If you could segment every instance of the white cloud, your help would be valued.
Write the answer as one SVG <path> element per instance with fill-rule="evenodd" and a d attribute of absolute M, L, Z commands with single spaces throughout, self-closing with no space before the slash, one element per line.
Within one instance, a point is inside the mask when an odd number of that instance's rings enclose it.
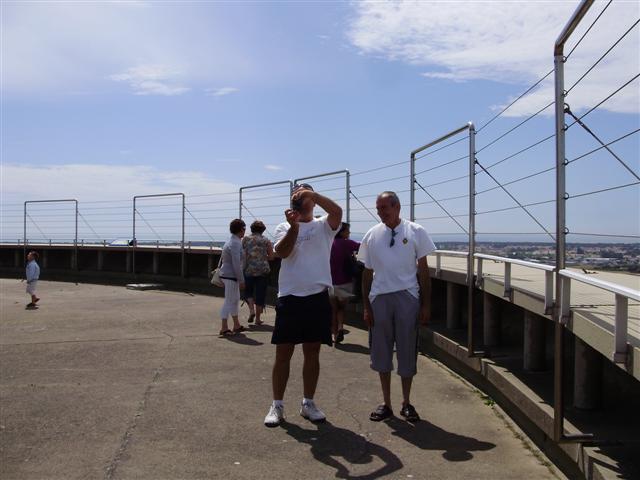
<path fill-rule="evenodd" d="M 268 165 L 264 165 L 264 167 L 266 170 L 275 171 L 283 170 L 283 167 L 276 165 L 270 164 L 266 164 Z"/>
<path fill-rule="evenodd" d="M 2 82 L 5 95 L 39 95 L 105 92 L 113 88 L 113 76 L 132 83 L 138 94 L 176 95 L 184 92 L 186 88 L 197 89 L 214 82 L 223 84 L 254 76 L 253 59 L 247 45 L 225 26 L 226 19 L 221 11 L 204 4 L 189 6 L 144 2 L 3 2 L 2 29 Z M 161 70 L 154 73 L 174 73 L 172 77 L 158 76 L 154 79 L 150 66 L 161 66 Z"/>
<path fill-rule="evenodd" d="M 456 81 L 488 80 L 526 85 L 532 83 L 553 68 L 553 47 L 555 40 L 577 6 L 575 2 L 395 2 L 359 2 L 354 4 L 355 12 L 348 34 L 350 41 L 364 54 L 427 68 L 423 73 L 424 77 Z M 570 95 L 568 100 L 575 112 L 593 106 L 637 73 L 640 66 L 638 48 L 640 36 L 637 27 L 612 52 Z M 599 58 L 633 23 L 640 12 L 639 4 L 635 2 L 616 2 L 609 8 L 566 63 L 566 81 L 568 87 Z M 533 92 L 509 110 L 509 115 L 529 115 L 553 100 L 553 74 Z M 602 106 L 613 112 L 636 112 L 640 110 L 637 82 Z M 575 32 L 566 49 L 567 53 L 605 5 L 596 3 Z"/>
<path fill-rule="evenodd" d="M 208 96 L 218 97 L 228 95 L 239 91 L 239 89 L 234 87 L 222 87 L 224 88 L 211 89 L 207 89 L 205 90 Z"/>
<path fill-rule="evenodd" d="M 140 65 L 128 69 L 122 73 L 110 75 L 109 79 L 119 82 L 124 82 L 128 83 L 136 95 L 162 95 L 169 96 L 180 95 L 189 91 L 189 88 L 176 84 L 175 79 L 181 76 L 180 72 L 167 66 L 161 65 Z"/>
<path fill-rule="evenodd" d="M 123 200 L 130 199 L 135 195 L 140 195 L 170 192 L 182 192 L 188 195 L 208 194 L 237 191 L 238 186 L 227 182 L 217 180 L 195 171 L 165 171 L 149 166 L 141 165 L 119 166 L 100 164 L 68 164 L 45 166 L 2 164 L 2 182 L 3 200 L 9 201 L 30 199 L 67 198 L 70 191 L 79 201 L 102 200 Z M 33 191 L 33 185 L 38 185 L 37 191 Z"/>

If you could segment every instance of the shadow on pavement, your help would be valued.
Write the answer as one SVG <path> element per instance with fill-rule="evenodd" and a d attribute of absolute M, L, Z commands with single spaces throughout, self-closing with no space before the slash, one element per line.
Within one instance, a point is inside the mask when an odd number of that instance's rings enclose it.
<path fill-rule="evenodd" d="M 322 423 L 314 426 L 310 429 L 306 429 L 294 424 L 283 422 L 282 427 L 287 433 L 301 443 L 310 444 L 312 454 L 316 460 L 336 469 L 335 478 L 371 480 L 390 474 L 402 468 L 403 464 L 398 457 L 389 450 L 379 445 L 367 441 L 364 437 L 346 429 L 337 427 L 328 422 Z M 349 470 L 349 464 L 355 464 L 364 465 L 372 462 L 376 457 L 384 464 L 371 473 L 352 475 Z M 345 463 L 340 462 L 339 458 L 344 459 Z"/>
<path fill-rule="evenodd" d="M 392 435 L 399 437 L 421 449 L 428 450 L 444 450 L 442 455 L 446 460 L 454 462 L 467 461 L 473 458 L 472 451 L 485 451 L 497 447 L 492 443 L 480 441 L 474 438 L 461 435 L 449 432 L 425 420 L 421 420 L 414 424 L 407 422 L 396 417 L 393 417 L 385 422 L 392 430 Z"/>
<path fill-rule="evenodd" d="M 339 343 L 335 345 L 335 349 L 351 353 L 357 353 L 367 355 L 370 353 L 369 348 L 358 344 L 343 343 Z"/>
<path fill-rule="evenodd" d="M 249 331 L 268 332 L 273 332 L 274 328 L 272 325 L 268 325 L 263 323 L 264 324 L 259 325 L 253 324 L 249 324 Z"/>
<path fill-rule="evenodd" d="M 258 341 L 246 336 L 244 333 L 237 333 L 233 335 L 225 337 L 224 338 L 232 342 L 244 345 L 251 346 L 259 346 L 265 343 Z"/>

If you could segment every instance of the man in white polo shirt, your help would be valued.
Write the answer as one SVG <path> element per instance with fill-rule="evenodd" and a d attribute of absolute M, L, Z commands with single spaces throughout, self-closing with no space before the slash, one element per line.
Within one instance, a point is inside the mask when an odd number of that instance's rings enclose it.
<path fill-rule="evenodd" d="M 275 325 L 271 342 L 277 346 L 272 374 L 273 402 L 264 420 L 265 426 L 272 427 L 279 426 L 284 419 L 284 408 L 283 399 L 289 375 L 290 363 L 296 344 L 302 344 L 303 356 L 303 397 L 300 413 L 303 417 L 313 422 L 323 422 L 326 416 L 315 404 L 313 399 L 319 376 L 319 351 L 322 343 L 331 344 L 331 330 L 332 312 L 327 290 L 332 286 L 330 263 L 330 251 L 335 236 L 341 224 L 342 210 L 335 202 L 313 191 L 309 184 L 301 184 L 294 188 L 291 199 L 292 208 L 285 211 L 286 220 L 275 229 L 275 252 L 282 260 L 279 275 L 279 286 Z M 328 214 L 317 218 L 313 218 L 313 211 L 316 204 Z"/>
<path fill-rule="evenodd" d="M 398 374 L 401 378 L 403 398 L 400 414 L 411 422 L 419 422 L 419 416 L 410 402 L 412 379 L 416 373 L 418 330 L 420 325 L 427 325 L 430 315 L 430 282 L 427 255 L 436 250 L 434 243 L 421 225 L 400 218 L 400 202 L 395 192 L 385 191 L 377 197 L 376 206 L 381 222 L 367 232 L 361 244 L 359 256 L 365 266 L 362 282 L 365 322 L 369 325 L 371 368 L 379 373 L 384 402 L 370 416 L 371 421 L 380 421 L 393 416 L 390 397 L 390 386 L 394 344 L 397 352 Z"/>

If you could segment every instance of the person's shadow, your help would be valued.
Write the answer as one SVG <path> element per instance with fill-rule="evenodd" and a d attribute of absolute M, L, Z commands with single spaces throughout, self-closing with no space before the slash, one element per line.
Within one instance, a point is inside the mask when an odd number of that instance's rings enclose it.
<path fill-rule="evenodd" d="M 233 335 L 225 337 L 224 338 L 232 342 L 244 345 L 253 346 L 259 346 L 265 343 L 258 341 L 246 336 L 242 331 Z"/>
<path fill-rule="evenodd" d="M 400 419 L 394 416 L 385 422 L 392 430 L 392 435 L 397 436 L 423 450 L 443 450 L 442 457 L 449 461 L 456 462 L 467 461 L 473 458 L 472 451 L 485 451 L 496 447 L 495 444 L 478 440 L 474 438 L 461 435 L 449 432 L 425 420 L 421 420 L 413 424 Z"/>
<path fill-rule="evenodd" d="M 358 344 L 344 343 L 339 343 L 335 345 L 336 350 L 338 350 L 350 353 L 356 353 L 360 354 L 369 355 L 370 351 L 369 348 Z"/>
<path fill-rule="evenodd" d="M 301 443 L 306 443 L 310 445 L 312 454 L 316 460 L 336 469 L 335 478 L 373 480 L 392 473 L 402 468 L 403 464 L 398 457 L 389 450 L 377 444 L 367 441 L 364 437 L 346 429 L 337 427 L 328 422 L 318 424 L 312 429 L 305 429 L 299 426 L 285 421 L 282 426 L 286 433 Z M 369 464 L 377 457 L 382 461 L 383 465 L 372 472 L 360 475 L 351 475 L 347 464 Z M 339 461 L 340 457 L 344 459 L 346 465 Z"/>
<path fill-rule="evenodd" d="M 259 325 L 257 324 L 249 324 L 249 328 L 248 331 L 251 332 L 253 331 L 258 332 L 273 332 L 274 328 L 272 325 L 269 325 L 265 323 L 263 323 Z"/>

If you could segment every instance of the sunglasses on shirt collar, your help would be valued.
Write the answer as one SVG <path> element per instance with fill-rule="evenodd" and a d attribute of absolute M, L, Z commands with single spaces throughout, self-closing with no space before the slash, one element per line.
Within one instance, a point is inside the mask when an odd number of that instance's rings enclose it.
<path fill-rule="evenodd" d="M 390 242 L 389 247 L 393 247 L 395 244 L 395 236 L 399 233 L 394 229 L 392 229 L 391 232 L 391 238 Z"/>

